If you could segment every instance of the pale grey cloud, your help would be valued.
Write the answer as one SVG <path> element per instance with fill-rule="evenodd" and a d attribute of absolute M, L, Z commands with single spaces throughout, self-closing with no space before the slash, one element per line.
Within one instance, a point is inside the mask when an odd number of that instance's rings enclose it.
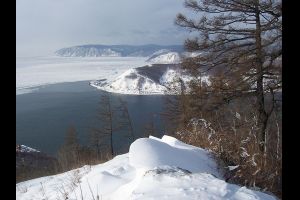
<path fill-rule="evenodd" d="M 174 25 L 174 20 L 177 13 L 184 10 L 183 4 L 183 0 L 17 0 L 16 18 L 17 42 L 17 55 L 30 54 L 34 55 L 50 53 L 61 47 L 84 44 L 144 44 L 148 43 L 165 44 L 182 44 L 188 33 Z"/>

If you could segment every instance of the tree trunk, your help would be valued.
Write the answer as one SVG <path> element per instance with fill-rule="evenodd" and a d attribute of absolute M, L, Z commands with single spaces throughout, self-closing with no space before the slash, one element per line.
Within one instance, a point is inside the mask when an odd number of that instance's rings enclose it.
<path fill-rule="evenodd" d="M 259 128 L 258 137 L 260 145 L 260 150 L 263 152 L 265 149 L 265 138 L 267 122 L 268 118 L 267 114 L 265 110 L 264 99 L 263 78 L 263 58 L 261 40 L 261 30 L 260 15 L 259 4 L 259 0 L 257 0 L 256 3 L 256 14 L 255 12 L 256 20 L 256 29 L 255 33 L 256 45 L 256 60 L 257 80 L 256 99 L 257 97 L 258 124 Z"/>
<path fill-rule="evenodd" d="M 112 112 L 111 107 L 110 98 L 108 95 L 108 101 L 109 115 L 110 121 L 109 119 L 110 123 L 110 138 L 111 148 L 111 152 L 112 156 L 114 156 L 113 141 L 113 135 L 112 122 L 113 124 L 112 119 Z"/>

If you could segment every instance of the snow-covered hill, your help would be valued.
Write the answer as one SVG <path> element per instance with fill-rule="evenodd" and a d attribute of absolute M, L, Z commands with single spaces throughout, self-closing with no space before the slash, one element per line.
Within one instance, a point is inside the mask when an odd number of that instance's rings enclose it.
<path fill-rule="evenodd" d="M 146 95 L 159 94 L 174 93 L 174 89 L 181 89 L 178 81 L 179 77 L 185 84 L 190 80 L 190 76 L 180 69 L 180 66 L 175 64 L 155 64 L 146 66 L 130 69 L 125 72 L 112 81 L 108 81 L 105 79 L 90 82 L 91 85 L 99 89 L 104 90 L 109 92 L 125 94 Z M 186 87 L 186 85 L 183 86 Z"/>
<path fill-rule="evenodd" d="M 135 69 L 129 69 L 114 80 L 111 82 L 106 82 L 106 80 L 94 81 L 91 82 L 91 85 L 99 89 L 101 89 L 110 92 L 125 94 L 160 94 L 164 93 L 165 88 L 163 86 L 149 78 L 138 73 L 139 72 Z"/>
<path fill-rule="evenodd" d="M 129 153 L 117 156 L 113 159 L 105 163 L 93 166 L 87 166 L 57 175 L 39 178 L 23 182 L 16 184 L 16 200 L 25 200 L 46 199 L 50 200 L 59 199 L 67 199 L 71 200 L 82 199 L 88 200 L 92 199 L 111 200 L 154 200 L 158 199 L 173 200 L 197 200 L 195 199 L 216 200 L 276 200 L 273 196 L 257 191 L 252 190 L 232 184 L 226 183 L 217 169 L 217 165 L 211 156 L 210 153 L 203 149 L 188 145 L 170 136 L 163 136 L 162 139 L 151 137 L 138 139 L 130 146 Z"/>
<path fill-rule="evenodd" d="M 146 61 L 154 64 L 177 64 L 181 62 L 181 56 L 178 52 L 174 52 L 166 50 L 161 50 L 157 52 L 156 52 L 147 59 Z"/>
<path fill-rule="evenodd" d="M 154 53 L 161 50 L 165 50 L 177 52 L 179 53 L 183 51 L 183 47 L 180 45 L 160 46 L 162 45 L 142 45 L 138 46 L 128 45 L 83 45 L 79 46 L 76 46 L 65 48 L 60 49 L 54 53 L 56 54 L 56 55 L 64 57 L 109 57 L 107 56 L 114 57 L 148 57 L 152 55 Z"/>

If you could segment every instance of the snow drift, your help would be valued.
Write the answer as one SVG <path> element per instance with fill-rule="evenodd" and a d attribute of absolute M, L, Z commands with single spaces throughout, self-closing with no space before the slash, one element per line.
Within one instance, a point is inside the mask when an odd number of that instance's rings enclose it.
<path fill-rule="evenodd" d="M 276 198 L 270 195 L 235 185 L 226 183 L 221 177 L 217 169 L 217 165 L 206 150 L 185 144 L 170 136 L 163 136 L 162 139 L 153 137 L 138 139 L 130 145 L 129 153 L 117 156 L 113 159 L 105 163 L 93 166 L 87 166 L 61 174 L 30 180 L 16 184 L 16 199 L 46 199 L 50 200 L 54 199 L 67 198 L 72 200 L 79 199 L 97 199 L 114 199 L 118 200 L 123 199 L 132 199 L 136 200 L 141 199 L 176 199 L 212 199 L 216 200 L 229 199 L 240 200 L 238 199 L 259 200 L 275 200 Z"/>
<path fill-rule="evenodd" d="M 130 147 L 129 154 L 129 161 L 132 166 L 139 168 L 152 169 L 156 167 L 170 166 L 185 169 L 191 172 L 197 172 L 208 173 L 213 174 L 217 176 L 216 171 L 217 166 L 215 164 L 209 157 L 208 153 L 202 149 L 192 148 L 188 148 L 184 149 L 169 145 L 165 142 L 146 138 L 136 140 Z"/>

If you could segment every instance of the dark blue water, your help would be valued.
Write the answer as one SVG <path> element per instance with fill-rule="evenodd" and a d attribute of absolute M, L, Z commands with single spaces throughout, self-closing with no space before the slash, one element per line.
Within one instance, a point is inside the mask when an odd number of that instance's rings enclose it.
<path fill-rule="evenodd" d="M 97 113 L 101 107 L 101 96 L 104 92 L 89 86 L 88 82 L 85 81 L 81 82 L 56 84 L 40 87 L 37 92 L 19 95 L 16 96 L 16 142 L 19 144 L 24 144 L 50 154 L 55 155 L 59 147 L 62 145 L 66 131 L 71 125 L 76 128 L 81 144 L 88 144 L 88 136 L 92 128 L 97 128 L 101 123 L 97 117 Z M 160 115 L 164 108 L 164 100 L 165 96 L 160 95 L 150 96 L 126 95 L 110 94 L 113 107 L 118 105 L 118 97 L 127 103 L 128 108 L 134 131 L 135 137 L 143 137 L 145 126 L 152 121 L 158 135 L 163 134 L 164 129 L 163 122 Z M 123 152 L 127 148 L 130 141 L 123 137 L 121 133 L 115 132 L 113 137 L 114 139 L 114 145 L 116 149 L 120 148 Z"/>

